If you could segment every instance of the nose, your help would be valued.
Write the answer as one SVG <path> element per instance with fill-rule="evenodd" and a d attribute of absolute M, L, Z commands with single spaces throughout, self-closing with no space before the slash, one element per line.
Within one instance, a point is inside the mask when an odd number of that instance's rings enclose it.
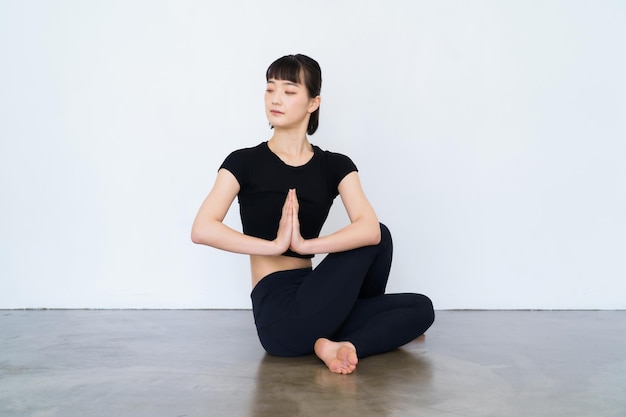
<path fill-rule="evenodd" d="M 280 94 L 276 91 L 273 91 L 270 96 L 270 100 L 272 104 L 281 104 Z"/>

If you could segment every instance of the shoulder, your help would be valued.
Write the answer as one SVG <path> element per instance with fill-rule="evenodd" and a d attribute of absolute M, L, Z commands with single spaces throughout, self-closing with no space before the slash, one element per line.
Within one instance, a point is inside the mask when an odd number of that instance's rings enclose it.
<path fill-rule="evenodd" d="M 219 169 L 225 169 L 229 171 L 233 174 L 240 184 L 244 184 L 250 176 L 249 171 L 254 164 L 260 160 L 259 155 L 262 155 L 266 143 L 262 143 L 257 146 L 239 149 L 232 152 L 225 158 L 224 162 L 220 165 Z"/>
<path fill-rule="evenodd" d="M 343 154 L 320 149 L 320 148 L 314 145 L 315 152 L 320 154 L 321 158 L 324 162 L 324 166 L 327 174 L 329 188 L 332 189 L 333 197 L 338 194 L 338 187 L 342 180 L 350 173 L 358 170 L 352 159 Z"/>
<path fill-rule="evenodd" d="M 232 151 L 226 158 L 243 158 L 252 157 L 262 152 L 265 145 L 265 141 L 255 146 L 243 148 Z"/>
<path fill-rule="evenodd" d="M 226 158 L 222 166 L 223 167 L 236 166 L 247 163 L 252 160 L 253 161 L 262 153 L 265 146 L 264 142 L 260 144 L 253 147 L 242 148 L 231 152 Z"/>
<path fill-rule="evenodd" d="M 337 168 L 341 170 L 358 171 L 357 167 L 350 157 L 344 154 L 327 150 L 323 150 L 316 145 L 312 145 L 315 152 L 323 156 L 325 160 L 330 168 Z"/>

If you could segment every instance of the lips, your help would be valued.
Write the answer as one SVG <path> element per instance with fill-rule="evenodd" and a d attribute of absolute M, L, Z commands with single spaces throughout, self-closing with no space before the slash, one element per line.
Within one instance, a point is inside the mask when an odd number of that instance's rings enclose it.
<path fill-rule="evenodd" d="M 270 112 L 275 115 L 280 115 L 285 114 L 277 110 L 271 110 Z"/>

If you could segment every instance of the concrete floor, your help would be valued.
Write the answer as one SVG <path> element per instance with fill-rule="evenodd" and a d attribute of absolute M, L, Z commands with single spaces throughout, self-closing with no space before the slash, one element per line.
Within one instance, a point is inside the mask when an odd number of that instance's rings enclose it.
<path fill-rule="evenodd" d="M 287 416 L 387 416 L 480 417 L 489 416 L 554 416 L 626 417 L 626 312 L 438 311 L 436 322 L 425 336 L 397 351 L 362 360 L 355 374 L 345 376 L 332 374 L 314 357 L 284 359 L 266 356 L 257 340 L 250 311 L 4 311 L 0 311 L 0 416 L 124 417 Z"/>

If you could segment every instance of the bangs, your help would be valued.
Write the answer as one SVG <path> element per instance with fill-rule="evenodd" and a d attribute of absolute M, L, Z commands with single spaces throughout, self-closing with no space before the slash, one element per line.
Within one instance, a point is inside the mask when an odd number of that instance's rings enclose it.
<path fill-rule="evenodd" d="M 280 58 L 271 64 L 266 73 L 266 81 L 272 79 L 288 81 L 299 84 L 303 84 L 302 76 L 303 68 L 302 64 L 293 54 Z"/>

